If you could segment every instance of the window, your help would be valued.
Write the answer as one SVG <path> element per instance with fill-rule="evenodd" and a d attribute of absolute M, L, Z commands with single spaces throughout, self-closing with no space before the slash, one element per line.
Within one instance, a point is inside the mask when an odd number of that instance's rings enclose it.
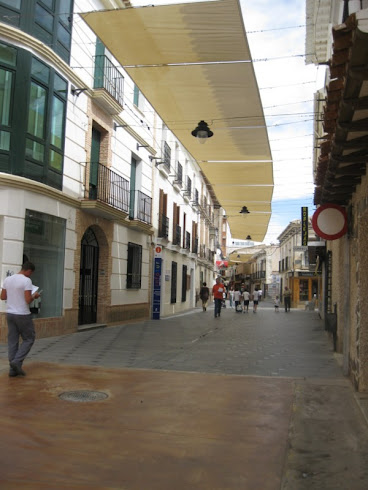
<path fill-rule="evenodd" d="M 54 69 L 32 56 L 31 52 L 21 49 L 16 49 L 0 43 L 0 171 L 23 176 L 46 184 L 58 189 L 62 188 L 64 142 L 67 91 L 68 83 L 56 73 Z"/>
<path fill-rule="evenodd" d="M 16 66 L 17 50 L 6 45 L 0 44 L 0 63 L 5 66 L 0 67 L 0 150 L 9 151 L 10 149 L 10 141 L 11 137 L 10 133 L 11 119 L 11 104 L 13 95 L 14 73 L 14 67 Z"/>
<path fill-rule="evenodd" d="M 1 4 L 8 5 L 6 6 L 13 7 L 15 9 L 19 10 L 21 5 L 21 0 L 1 0 Z"/>
<path fill-rule="evenodd" d="M 31 69 L 31 80 L 28 113 L 26 148 L 25 155 L 30 164 L 25 166 L 30 169 L 30 175 L 26 170 L 24 175 L 31 178 L 35 177 L 35 171 L 31 162 L 34 161 L 43 166 L 43 170 L 39 169 L 39 174 L 42 178 L 35 178 L 55 187 L 55 181 L 58 181 L 61 189 L 61 184 L 63 165 L 64 129 L 66 106 L 67 82 L 63 79 L 50 68 L 35 58 L 32 58 Z"/>
<path fill-rule="evenodd" d="M 191 195 L 192 191 L 192 181 L 190 177 L 188 175 L 187 177 L 186 190 L 188 195 Z"/>
<path fill-rule="evenodd" d="M 56 52 L 64 61 L 69 62 L 70 54 L 71 36 L 73 5 L 73 0 L 0 0 L 0 21 L 16 26 L 25 32 L 35 37 L 40 40 Z"/>
<path fill-rule="evenodd" d="M 168 172 L 169 170 L 170 172 L 171 158 L 171 149 L 167 142 L 165 140 L 163 143 L 162 155 L 162 159 L 164 163 L 164 165 Z"/>
<path fill-rule="evenodd" d="M 182 185 L 183 181 L 183 170 L 182 166 L 178 161 L 177 166 L 177 177 L 176 182 L 180 185 Z"/>
<path fill-rule="evenodd" d="M 142 112 L 144 109 L 144 97 L 142 93 L 140 91 L 137 85 L 134 85 L 133 97 L 133 101 L 134 105 L 140 109 Z"/>
<path fill-rule="evenodd" d="M 29 260 L 35 264 L 36 269 L 32 276 L 32 283 L 43 290 L 42 296 L 41 307 L 38 317 L 57 317 L 62 316 L 63 308 L 64 259 L 65 253 L 65 240 L 66 220 L 50 215 L 31 210 L 26 210 L 24 240 L 24 248 L 23 252 L 25 260 Z"/>
<path fill-rule="evenodd" d="M 129 242 L 128 245 L 128 252 L 127 275 L 127 289 L 141 289 L 141 281 L 142 259 L 142 246 Z"/>
<path fill-rule="evenodd" d="M 170 303 L 172 304 L 176 303 L 177 287 L 177 262 L 172 261 L 171 274 L 171 296 Z"/>
<path fill-rule="evenodd" d="M 45 131 L 46 101 L 47 93 L 45 89 L 41 87 L 32 81 L 30 91 L 30 100 L 28 110 L 28 125 L 27 132 L 31 135 L 43 140 Z"/>
<path fill-rule="evenodd" d="M 188 266 L 184 265 L 182 267 L 182 290 L 181 301 L 184 302 L 186 301 L 187 281 L 187 267 Z"/>
<path fill-rule="evenodd" d="M 300 279 L 299 282 L 299 301 L 308 301 L 309 297 L 309 281 L 306 279 Z"/>

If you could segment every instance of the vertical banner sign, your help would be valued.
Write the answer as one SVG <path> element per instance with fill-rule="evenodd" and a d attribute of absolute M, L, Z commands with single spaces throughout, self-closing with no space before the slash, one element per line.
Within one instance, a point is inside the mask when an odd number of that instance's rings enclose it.
<path fill-rule="evenodd" d="M 301 232 L 302 236 L 301 243 L 302 246 L 307 246 L 308 244 L 308 207 L 302 207 L 301 210 Z"/>
<path fill-rule="evenodd" d="M 162 246 L 156 246 L 155 249 L 154 260 L 153 295 L 153 306 L 152 319 L 160 319 L 160 314 L 161 292 L 161 286 L 162 264 Z"/>

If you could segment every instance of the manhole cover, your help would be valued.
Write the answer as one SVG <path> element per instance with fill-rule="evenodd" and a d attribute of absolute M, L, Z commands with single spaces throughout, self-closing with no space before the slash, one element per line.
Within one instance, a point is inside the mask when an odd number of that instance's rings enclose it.
<path fill-rule="evenodd" d="M 106 393 L 102 392 L 87 390 L 79 390 L 77 391 L 70 391 L 61 393 L 58 397 L 63 400 L 75 402 L 86 402 L 99 401 L 108 398 L 108 396 Z"/>

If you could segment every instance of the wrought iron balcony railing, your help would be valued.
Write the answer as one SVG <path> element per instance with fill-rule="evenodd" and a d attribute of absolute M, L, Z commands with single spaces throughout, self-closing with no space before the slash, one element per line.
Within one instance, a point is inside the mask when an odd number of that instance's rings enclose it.
<path fill-rule="evenodd" d="M 132 219 L 136 219 L 145 223 L 150 224 L 152 223 L 152 198 L 138 190 L 130 190 L 130 198 L 129 217 Z"/>
<path fill-rule="evenodd" d="M 197 237 L 196 236 L 193 240 L 192 245 L 192 253 L 197 254 L 198 254 L 198 245 L 199 241 Z"/>
<path fill-rule="evenodd" d="M 94 173 L 96 177 L 94 183 L 89 184 L 89 200 L 96 200 L 108 204 L 117 209 L 128 212 L 129 208 L 129 182 L 121 176 L 100 163 L 91 163 L 91 167 L 98 171 Z"/>
<path fill-rule="evenodd" d="M 123 100 L 124 78 L 122 75 L 112 63 L 108 57 L 104 55 L 95 55 L 95 66 L 94 89 L 104 89 L 123 107 Z"/>
<path fill-rule="evenodd" d="M 163 142 L 162 155 L 163 156 L 162 161 L 164 162 L 164 166 L 168 173 L 170 172 L 171 162 L 171 149 L 167 142 L 165 141 Z"/>
<path fill-rule="evenodd" d="M 159 218 L 159 222 L 158 237 L 167 239 L 169 235 L 169 218 L 162 214 L 160 214 Z"/>
<path fill-rule="evenodd" d="M 181 227 L 178 225 L 176 225 L 173 231 L 173 244 L 175 245 L 179 245 L 180 247 L 181 239 Z"/>
<path fill-rule="evenodd" d="M 185 249 L 190 250 L 191 246 L 191 234 L 188 232 L 186 232 L 185 235 Z"/>

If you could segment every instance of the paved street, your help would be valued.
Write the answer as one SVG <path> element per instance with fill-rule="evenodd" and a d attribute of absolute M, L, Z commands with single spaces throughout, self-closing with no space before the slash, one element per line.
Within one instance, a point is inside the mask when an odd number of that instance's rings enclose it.
<path fill-rule="evenodd" d="M 271 304 L 262 301 L 257 313 L 240 314 L 229 308 L 224 309 L 220 318 L 214 318 L 213 308 L 204 313 L 200 309 L 170 318 L 80 332 L 72 335 L 37 340 L 25 364 L 26 377 L 7 378 L 6 345 L 0 344 L 0 453 L 2 457 L 0 488 L 55 489 L 82 489 L 193 490 L 239 489 L 288 490 L 324 489 L 365 490 L 368 486 L 368 434 L 365 407 L 368 403 L 365 395 L 355 394 L 349 381 L 342 376 L 339 360 L 316 312 L 296 310 L 275 313 Z M 105 394 L 106 399 L 87 403 L 63 400 L 59 396 L 73 392 Z"/>
<path fill-rule="evenodd" d="M 205 314 L 199 308 L 190 313 L 156 321 L 152 320 L 140 323 L 92 330 L 70 335 L 37 340 L 27 360 L 109 367 L 190 371 L 227 374 L 300 377 L 338 377 L 342 375 L 332 353 L 332 344 L 327 338 L 317 313 L 295 310 L 286 314 L 282 311 L 275 313 L 271 304 L 262 302 L 256 315 L 250 310 L 248 314 L 237 313 L 231 308 L 223 309 L 221 317 L 215 319 L 211 308 Z M 0 345 L 0 356 L 6 356 L 6 345 Z"/>

